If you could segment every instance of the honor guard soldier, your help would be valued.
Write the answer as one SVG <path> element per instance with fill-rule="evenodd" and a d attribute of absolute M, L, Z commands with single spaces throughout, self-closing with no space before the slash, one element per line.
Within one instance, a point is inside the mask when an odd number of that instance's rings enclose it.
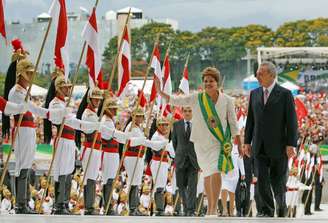
<path fill-rule="evenodd" d="M 124 161 L 124 166 L 127 172 L 128 177 L 127 182 L 128 188 L 130 185 L 129 204 L 130 215 L 140 215 L 137 209 L 139 202 L 139 191 L 138 186 L 141 185 L 142 181 L 144 166 L 144 157 L 145 149 L 142 145 L 145 141 L 145 136 L 143 131 L 142 126 L 144 122 L 144 111 L 140 108 L 136 108 L 132 113 L 132 120 L 126 127 L 125 132 L 128 133 L 131 138 L 130 143 L 128 143 Z M 136 168 L 133 177 L 134 168 Z"/>
<path fill-rule="evenodd" d="M 101 134 L 98 130 L 97 136 L 95 131 L 91 129 L 89 130 L 84 130 L 85 140 L 83 144 L 83 150 L 81 158 L 84 175 L 84 179 L 85 179 L 83 183 L 84 187 L 84 197 L 85 211 L 85 215 L 95 215 L 99 214 L 94 210 L 94 205 L 96 193 L 96 179 L 97 179 L 101 162 L 101 145 L 102 143 L 101 138 Z M 98 123 L 99 118 L 97 114 L 97 110 L 103 97 L 103 92 L 97 86 L 92 89 L 88 90 L 81 103 L 77 115 L 78 119 L 82 112 L 82 120 L 85 121 Z M 96 142 L 93 149 L 92 146 L 95 136 L 96 138 Z M 91 154 L 90 162 L 87 168 L 88 161 Z"/>
<path fill-rule="evenodd" d="M 37 106 L 28 99 L 27 105 L 27 112 L 24 113 L 21 124 L 18 129 L 18 133 L 15 139 L 13 148 L 15 153 L 15 175 L 17 176 L 16 181 L 16 192 L 17 208 L 16 213 L 21 214 L 35 214 L 35 212 L 29 209 L 27 205 L 27 202 L 29 198 L 29 192 L 28 188 L 29 183 L 28 172 L 32 165 L 34 159 L 36 144 L 36 125 L 34 121 L 34 115 L 51 120 L 54 117 L 63 118 L 66 113 L 65 109 L 48 110 Z M 24 103 L 28 88 L 32 80 L 34 70 L 34 66 L 27 58 L 18 60 L 16 70 L 11 70 L 17 73 L 8 73 L 6 78 L 5 91 L 8 95 L 5 94 L 5 99 L 7 96 L 9 101 L 19 104 Z M 14 117 L 15 121 L 15 127 L 16 129 L 19 118 L 19 114 Z M 9 132 L 10 126 L 5 124 L 4 133 Z"/>
<path fill-rule="evenodd" d="M 154 196 L 156 207 L 156 216 L 163 216 L 164 214 L 165 199 L 164 196 L 164 189 L 165 189 L 168 177 L 168 171 L 170 166 L 169 162 L 170 160 L 170 156 L 172 157 L 176 156 L 174 150 L 171 144 L 167 144 L 170 129 L 169 128 L 169 120 L 163 117 L 157 120 L 157 130 L 154 134 L 151 139 L 152 142 L 163 142 L 162 146 L 159 147 L 151 145 L 147 146 L 152 149 L 153 154 L 150 166 L 153 178 L 153 189 L 155 192 Z"/>
<path fill-rule="evenodd" d="M 103 106 L 105 106 L 104 111 L 104 115 L 102 118 L 102 129 L 101 133 L 102 139 L 102 165 L 103 189 L 104 200 L 105 202 L 104 207 L 107 207 L 107 205 L 112 188 L 113 182 L 116 175 L 117 170 L 119 167 L 120 158 L 119 155 L 119 143 L 125 144 L 127 138 L 127 134 L 123 132 L 116 129 L 115 122 L 115 117 L 117 113 L 118 106 L 117 104 L 117 100 L 113 98 L 109 98 L 104 101 Z M 111 206 L 108 212 L 109 215 L 114 215 L 115 213 Z"/>

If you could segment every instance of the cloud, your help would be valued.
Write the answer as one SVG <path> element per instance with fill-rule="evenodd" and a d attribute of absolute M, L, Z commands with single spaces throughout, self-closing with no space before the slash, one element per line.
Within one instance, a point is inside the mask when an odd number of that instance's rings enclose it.
<path fill-rule="evenodd" d="M 246 25 L 250 23 L 254 23 L 266 25 L 270 27 L 276 28 L 283 23 L 290 20 L 306 19 L 327 16 L 328 1 L 326 0 L 265 0 L 119 0 L 99 0 L 98 17 L 103 16 L 107 10 L 117 10 L 124 7 L 129 6 L 140 8 L 144 11 L 144 16 L 151 18 L 171 18 L 177 20 L 181 29 L 186 29 L 196 31 L 201 29 L 206 26 L 216 26 L 225 27 Z M 16 19 L 29 22 L 39 14 L 48 10 L 52 0 L 6 0 L 6 17 L 10 20 Z M 67 7 L 68 11 L 78 12 L 80 5 L 90 10 L 96 0 L 67 0 Z"/>

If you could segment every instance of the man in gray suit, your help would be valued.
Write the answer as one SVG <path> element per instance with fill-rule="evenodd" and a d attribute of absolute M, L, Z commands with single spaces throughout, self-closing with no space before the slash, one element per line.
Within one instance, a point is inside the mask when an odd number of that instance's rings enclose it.
<path fill-rule="evenodd" d="M 173 127 L 172 140 L 176 155 L 175 157 L 177 185 L 179 189 L 179 193 L 182 199 L 185 215 L 190 216 L 195 216 L 196 205 L 197 183 L 198 174 L 199 168 L 193 142 L 190 141 L 190 137 L 192 126 L 191 120 L 192 116 L 192 111 L 190 107 L 184 107 L 183 110 L 184 119 L 181 120 L 174 123 Z"/>

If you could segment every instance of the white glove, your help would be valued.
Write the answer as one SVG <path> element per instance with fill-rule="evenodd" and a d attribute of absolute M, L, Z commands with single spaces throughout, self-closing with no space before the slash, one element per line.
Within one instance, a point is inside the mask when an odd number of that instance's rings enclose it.
<path fill-rule="evenodd" d="M 66 115 L 67 117 L 68 112 L 66 108 L 61 108 L 63 109 L 49 109 L 49 119 L 50 121 L 55 120 L 63 120 Z"/>
<path fill-rule="evenodd" d="M 145 144 L 146 137 L 132 137 L 130 140 L 130 146 L 133 147 L 143 145 Z"/>
<path fill-rule="evenodd" d="M 124 144 L 126 142 L 127 138 L 127 134 L 123 132 L 118 130 L 114 130 L 113 136 L 116 140 L 117 141 L 120 143 Z"/>
<path fill-rule="evenodd" d="M 168 140 L 156 140 L 158 141 L 150 140 L 145 140 L 144 146 L 145 145 L 147 147 L 149 147 L 154 150 L 157 151 L 161 150 L 161 149 L 165 148 L 168 142 Z"/>
<path fill-rule="evenodd" d="M 93 131 L 98 131 L 98 133 L 101 129 L 101 123 L 99 122 L 93 122 L 85 121 L 81 121 L 81 130 L 86 131 L 88 130 Z"/>
<path fill-rule="evenodd" d="M 18 104 L 7 101 L 4 111 L 4 112 L 6 115 L 10 115 L 23 114 L 28 111 L 28 103 L 24 102 L 26 103 Z"/>

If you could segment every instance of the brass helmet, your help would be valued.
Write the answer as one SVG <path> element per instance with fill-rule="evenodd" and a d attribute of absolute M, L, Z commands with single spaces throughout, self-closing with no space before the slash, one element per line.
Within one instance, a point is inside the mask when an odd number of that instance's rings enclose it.
<path fill-rule="evenodd" d="M 61 91 L 59 90 L 63 87 L 71 87 L 72 85 L 69 79 L 66 82 L 65 77 L 64 75 L 61 75 L 57 76 L 57 77 L 55 81 L 55 87 L 56 91 Z"/>
<path fill-rule="evenodd" d="M 135 109 L 132 111 L 132 116 L 144 116 L 144 110 L 140 107 Z"/>
<path fill-rule="evenodd" d="M 64 74 L 65 76 L 64 69 L 57 66 L 56 66 L 54 70 L 51 75 L 52 79 L 54 79 L 58 77 L 59 76 L 64 76 Z"/>
<path fill-rule="evenodd" d="M 128 196 L 127 196 L 126 192 L 122 191 L 119 193 L 120 201 L 124 202 L 127 201 Z"/>
<path fill-rule="evenodd" d="M 294 176 L 297 176 L 298 174 L 298 168 L 295 166 L 293 166 L 290 170 L 290 174 Z"/>
<path fill-rule="evenodd" d="M 157 119 L 157 124 L 156 122 L 157 126 L 157 127 L 162 124 L 169 124 L 170 123 L 168 119 L 165 117 L 161 117 Z"/>
<path fill-rule="evenodd" d="M 5 188 L 3 191 L 3 196 L 6 197 L 10 197 L 12 195 L 10 191 L 8 190 L 10 189 Z"/>
<path fill-rule="evenodd" d="M 91 98 L 96 99 L 101 99 L 99 100 L 103 99 L 103 91 L 101 90 L 97 87 L 94 88 L 89 90 L 88 97 L 88 99 L 93 99 Z"/>
<path fill-rule="evenodd" d="M 108 98 L 105 102 L 104 104 L 105 108 L 106 109 L 110 109 L 114 108 L 118 109 L 118 107 L 117 100 L 115 98 L 111 97 L 112 98 Z"/>
<path fill-rule="evenodd" d="M 150 186 L 145 184 L 144 186 L 143 184 L 142 191 L 143 193 L 150 192 Z"/>
<path fill-rule="evenodd" d="M 20 76 L 22 76 L 25 80 L 30 81 L 32 81 L 30 77 L 25 73 L 28 72 L 34 72 L 35 67 L 34 66 L 32 62 L 27 59 L 23 59 L 19 61 L 18 60 L 17 66 L 16 73 L 16 77 L 17 81 Z"/>

